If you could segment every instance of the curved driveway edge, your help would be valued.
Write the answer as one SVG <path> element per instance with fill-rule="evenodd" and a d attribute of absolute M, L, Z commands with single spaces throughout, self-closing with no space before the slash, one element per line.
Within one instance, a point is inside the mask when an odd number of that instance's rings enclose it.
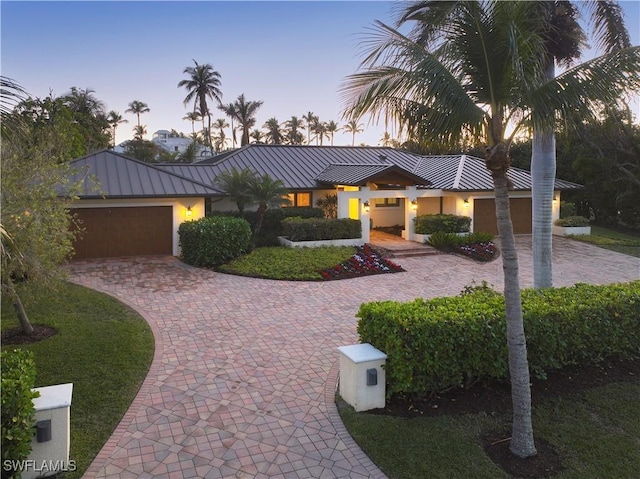
<path fill-rule="evenodd" d="M 459 294 L 464 286 L 483 280 L 502 288 L 502 269 L 500 260 L 485 265 L 449 254 L 398 260 L 408 272 L 329 282 L 283 282 L 231 276 L 189 267 L 172 257 L 129 258 L 78 262 L 67 265 L 70 280 L 116 297 L 138 311 L 150 323 L 157 344 L 151 369 L 131 407 L 84 477 L 152 478 L 279 477 L 385 477 L 347 434 L 333 401 L 338 372 L 338 346 L 357 343 L 355 314 L 362 302 L 391 299 L 405 301 L 417 298 Z M 582 282 L 599 284 L 640 279 L 640 259 L 562 238 L 554 238 L 554 283 L 559 286 Z M 530 236 L 518 237 L 522 287 L 531 285 Z"/>

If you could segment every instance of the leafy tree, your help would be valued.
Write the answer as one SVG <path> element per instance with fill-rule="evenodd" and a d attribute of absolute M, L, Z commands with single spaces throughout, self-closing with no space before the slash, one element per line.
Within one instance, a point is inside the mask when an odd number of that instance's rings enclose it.
<path fill-rule="evenodd" d="M 178 87 L 183 87 L 187 90 L 187 94 L 184 100 L 184 106 L 194 100 L 194 113 L 199 107 L 199 111 L 202 121 L 203 131 L 207 131 L 208 146 L 213 149 L 210 132 L 211 130 L 211 114 L 207 102 L 207 97 L 220 105 L 222 97 L 222 91 L 220 90 L 221 80 L 221 75 L 209 64 L 200 65 L 197 61 L 193 60 L 195 67 L 186 67 L 183 72 L 189 76 L 189 79 L 182 80 L 178 83 Z M 208 119 L 208 126 L 205 128 L 204 119 L 205 114 Z"/>
<path fill-rule="evenodd" d="M 63 103 L 73 112 L 95 117 L 105 112 L 105 107 L 104 103 L 95 97 L 95 91 L 89 88 L 83 89 L 76 87 L 71 87 L 70 91 L 63 96 L 62 99 Z"/>
<path fill-rule="evenodd" d="M 284 139 L 283 133 L 280 127 L 280 124 L 276 118 L 272 117 L 266 121 L 262 128 L 267 128 L 266 137 L 267 143 L 272 144 L 282 144 Z"/>
<path fill-rule="evenodd" d="M 128 106 L 130 107 L 125 110 L 125 113 L 131 113 L 137 115 L 137 126 L 140 127 L 140 115 L 146 113 L 150 112 L 150 109 L 146 103 L 137 100 L 133 100 L 135 101 L 130 102 Z"/>
<path fill-rule="evenodd" d="M 250 192 L 250 187 L 256 175 L 255 172 L 249 169 L 237 170 L 235 167 L 230 170 L 221 172 L 216 178 L 217 183 L 223 191 L 225 191 L 236 204 L 240 213 L 244 212 L 246 205 L 250 204 L 252 199 Z"/>
<path fill-rule="evenodd" d="M 72 185 L 67 182 L 69 172 L 65 146 L 73 139 L 63 122 L 47 121 L 36 125 L 32 118 L 25 118 L 18 107 L 12 113 L 3 112 L 1 153 L 2 159 L 0 223 L 2 227 L 1 268 L 0 272 L 2 292 L 11 300 L 24 333 L 29 335 L 34 331 L 16 285 L 20 283 L 33 288 L 53 287 L 64 275 L 59 265 L 72 254 L 75 231 L 69 208 L 74 197 Z M 68 111 L 68 107 L 52 102 Z M 19 94 L 21 90 L 13 90 L 13 94 Z"/>
<path fill-rule="evenodd" d="M 304 136 L 299 130 L 304 129 L 303 121 L 296 116 L 292 116 L 289 120 L 285 121 L 284 127 L 286 132 L 285 137 L 288 144 L 293 145 L 301 145 L 304 140 Z"/>
<path fill-rule="evenodd" d="M 359 72 L 348 77 L 344 91 L 351 100 L 346 113 L 354 119 L 365 113 L 387 114 L 405 119 L 408 111 L 418 111 L 427 128 L 446 140 L 459 139 L 465 131 L 486 143 L 485 162 L 494 184 L 498 230 L 501 238 L 507 325 L 507 337 L 513 401 L 513 419 L 511 451 L 518 456 L 527 457 L 536 454 L 531 417 L 531 396 L 518 273 L 519 269 L 509 205 L 509 139 L 505 132 L 511 114 L 523 116 L 522 94 L 527 92 L 530 84 L 542 76 L 539 64 L 525 60 L 538 58 L 542 46 L 534 25 L 530 25 L 531 13 L 530 4 L 525 2 L 458 2 L 455 14 L 447 17 L 447 25 L 436 29 L 430 37 L 413 40 L 379 21 L 367 42 L 369 49 Z M 355 135 L 358 125 L 353 119 L 346 129 Z M 428 30 L 430 24 L 418 25 Z"/>
<path fill-rule="evenodd" d="M 355 146 L 355 136 L 357 133 L 361 133 L 365 130 L 363 130 L 363 126 L 362 124 L 358 124 L 357 120 L 351 120 L 347 122 L 347 123 L 343 128 L 344 132 L 353 134 L 352 135 L 352 146 Z"/>
<path fill-rule="evenodd" d="M 116 130 L 118 125 L 124 123 L 128 123 L 128 120 L 124 119 L 121 114 L 113 110 L 111 110 L 107 116 L 107 120 L 111 126 L 113 131 L 112 135 L 113 141 L 113 146 L 115 146 L 116 140 Z"/>
<path fill-rule="evenodd" d="M 176 157 L 154 142 L 142 139 L 143 138 L 135 138 L 127 142 L 124 152 L 126 156 L 148 163 L 167 162 L 173 161 Z"/>

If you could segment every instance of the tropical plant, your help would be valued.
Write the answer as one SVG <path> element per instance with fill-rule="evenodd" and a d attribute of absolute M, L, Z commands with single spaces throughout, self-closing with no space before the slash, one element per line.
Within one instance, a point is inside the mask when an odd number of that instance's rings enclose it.
<path fill-rule="evenodd" d="M 232 102 L 233 103 L 219 105 L 218 108 L 226 114 L 230 118 L 231 122 L 232 146 L 232 148 L 235 148 L 237 142 L 236 133 L 236 128 L 234 125 L 234 120 L 237 116 L 237 107 L 236 103 Z"/>
<path fill-rule="evenodd" d="M 217 118 L 212 127 L 218 130 L 218 134 L 213 137 L 215 144 L 215 150 L 220 151 L 226 147 L 227 142 L 227 138 L 224 129 L 229 127 L 229 125 L 224 118 Z"/>
<path fill-rule="evenodd" d="M 316 145 L 322 145 L 324 137 L 329 138 L 326 127 L 326 124 L 318 119 L 316 119 L 311 126 L 314 136 L 316 140 Z"/>
<path fill-rule="evenodd" d="M 307 134 L 307 144 L 310 144 L 310 141 L 311 127 L 314 122 L 318 120 L 318 116 L 316 115 L 311 111 L 308 112 L 308 113 L 302 116 L 302 119 L 306 122 Z"/>
<path fill-rule="evenodd" d="M 335 145 L 334 144 L 334 136 L 335 134 L 340 128 L 338 124 L 334 121 L 332 120 L 327 122 L 326 122 L 325 126 L 326 128 L 326 132 L 328 135 L 331 141 L 331 146 Z"/>
<path fill-rule="evenodd" d="M 318 199 L 316 202 L 316 206 L 322 209 L 324 214 L 324 218 L 337 218 L 337 207 L 338 205 L 337 194 L 333 193 L 331 194 L 327 194 L 323 197 Z"/>
<path fill-rule="evenodd" d="M 193 60 L 195 67 L 187 67 L 182 71 L 190 78 L 181 80 L 178 84 L 179 89 L 183 87 L 188 91 L 183 102 L 185 106 L 192 101 L 194 102 L 194 112 L 199 111 L 202 121 L 203 130 L 207 132 L 206 138 L 208 141 L 207 145 L 213 150 L 210 132 L 211 130 L 211 113 L 208 106 L 207 99 L 213 100 L 219 104 L 221 103 L 222 93 L 220 89 L 221 81 L 221 76 L 219 72 L 215 71 L 210 64 L 204 64 L 200 65 L 197 61 Z M 205 128 L 204 117 L 206 115 L 208 119 L 208 124 Z"/>
<path fill-rule="evenodd" d="M 265 122 L 263 126 L 267 131 L 265 135 L 267 143 L 272 144 L 283 144 L 284 136 L 278 120 L 274 116 Z"/>
<path fill-rule="evenodd" d="M 256 175 L 254 171 L 247 169 L 239 170 L 235 168 L 219 173 L 216 179 L 218 186 L 222 188 L 236 204 L 240 213 L 244 212 L 245 206 L 251 203 L 252 198 L 250 192 L 250 186 Z"/>
<path fill-rule="evenodd" d="M 115 146 L 116 140 L 116 130 L 118 125 L 124 123 L 128 123 L 128 120 L 122 117 L 122 115 L 118 112 L 111 110 L 107 116 L 107 120 L 111 126 L 113 131 L 112 137 L 113 139 L 113 146 Z"/>
<path fill-rule="evenodd" d="M 191 111 L 193 112 L 188 112 L 183 118 L 183 120 L 187 120 L 191 122 L 192 126 L 192 134 L 195 134 L 195 122 L 200 121 L 202 117 L 199 111 Z"/>
<path fill-rule="evenodd" d="M 254 143 L 262 143 L 266 135 L 261 131 L 258 129 L 253 129 L 250 135 L 250 138 L 254 140 Z"/>
<path fill-rule="evenodd" d="M 239 126 L 237 127 L 242 131 L 241 146 L 246 146 L 249 142 L 249 137 L 251 129 L 255 126 L 256 120 L 255 116 L 258 110 L 262 105 L 264 101 L 250 101 L 245 99 L 245 95 L 241 93 L 233 105 L 233 109 L 228 110 L 232 112 L 231 116 L 237 120 Z M 228 114 L 227 111 L 223 110 Z"/>
<path fill-rule="evenodd" d="M 137 100 L 131 101 L 128 106 L 129 106 L 125 111 L 125 113 L 131 113 L 137 115 L 137 126 L 140 126 L 140 116 L 141 114 L 150 112 L 150 109 L 146 103 Z"/>
<path fill-rule="evenodd" d="M 144 135 L 148 134 L 147 133 L 146 126 L 144 125 L 138 125 L 133 128 L 134 134 L 134 139 L 139 141 L 143 140 Z"/>
<path fill-rule="evenodd" d="M 289 120 L 285 121 L 284 126 L 286 131 L 285 138 L 288 144 L 295 145 L 301 145 L 304 140 L 303 134 L 299 131 L 305 128 L 303 121 L 296 116 L 292 116 Z"/>
<path fill-rule="evenodd" d="M 266 211 L 270 207 L 279 207 L 290 204 L 288 197 L 288 190 L 280 179 L 273 179 L 268 173 L 260 176 L 253 176 L 249 181 L 249 187 L 248 191 L 250 202 L 257 205 L 257 217 L 253 232 L 254 238 L 258 236 L 260 232 Z"/>
<path fill-rule="evenodd" d="M 525 2 L 469 2 L 457 2 L 455 14 L 448 16 L 446 26 L 439 24 L 429 31 L 429 25 L 418 24 L 430 35 L 415 41 L 379 21 L 367 41 L 367 54 L 361 64 L 362 71 L 349 76 L 343 89 L 348 101 L 347 116 L 353 118 L 346 128 L 355 136 L 357 124 L 355 119 L 368 112 L 378 116 L 382 113 L 406 121 L 407 112 L 415 111 L 424 123 L 422 127 L 447 140 L 459 139 L 465 131 L 486 143 L 485 162 L 494 184 L 498 230 L 501 237 L 507 325 L 507 338 L 512 385 L 513 417 L 511 451 L 520 458 L 536 454 L 531 417 L 531 397 L 518 272 L 518 261 L 510 215 L 508 191 L 510 183 L 507 173 L 510 165 L 509 152 L 510 138 L 506 136 L 506 127 L 511 118 L 522 118 L 526 113 L 524 97 L 542 76 L 541 61 L 542 39 L 538 36 L 531 3 Z M 440 6 L 440 13 L 450 7 L 443 2 Z"/>
<path fill-rule="evenodd" d="M 358 124 L 357 120 L 351 120 L 347 122 L 343 128 L 344 133 L 351 133 L 352 135 L 352 146 L 355 146 L 355 136 L 357 133 L 361 133 L 364 131 L 363 128 L 363 124 Z"/>
<path fill-rule="evenodd" d="M 89 115 L 94 117 L 99 115 L 105 111 L 105 107 L 104 103 L 95 97 L 95 90 L 88 88 L 84 89 L 75 87 L 71 87 L 70 91 L 62 97 L 63 102 L 71 111 L 85 115 Z"/>

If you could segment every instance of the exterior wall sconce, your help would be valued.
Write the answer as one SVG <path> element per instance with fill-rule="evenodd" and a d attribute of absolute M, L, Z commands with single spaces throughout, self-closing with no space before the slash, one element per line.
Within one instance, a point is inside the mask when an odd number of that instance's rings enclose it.
<path fill-rule="evenodd" d="M 554 196 L 553 199 L 553 204 L 557 204 L 558 200 L 556 196 Z"/>
<path fill-rule="evenodd" d="M 465 198 L 463 201 L 463 205 L 465 208 L 469 207 L 470 204 L 468 198 Z"/>
<path fill-rule="evenodd" d="M 413 199 L 411 202 L 411 210 L 413 211 L 417 211 L 418 205 L 417 199 Z"/>
<path fill-rule="evenodd" d="M 370 211 L 370 205 L 369 201 L 365 201 L 363 204 L 363 208 L 365 213 L 369 213 Z"/>
<path fill-rule="evenodd" d="M 188 206 L 186 210 L 186 215 L 187 217 L 191 217 L 193 213 L 191 206 Z"/>

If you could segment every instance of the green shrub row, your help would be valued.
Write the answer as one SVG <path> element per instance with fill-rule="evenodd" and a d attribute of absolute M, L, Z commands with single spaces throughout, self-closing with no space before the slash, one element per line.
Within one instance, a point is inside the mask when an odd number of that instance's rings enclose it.
<path fill-rule="evenodd" d="M 32 390 L 35 384 L 36 370 L 32 352 L 26 350 L 16 349 L 14 350 L 4 350 L 0 353 L 1 371 L 1 406 L 0 410 L 1 420 L 1 447 L 2 465 L 7 461 L 18 461 L 25 460 L 31 452 L 31 442 L 34 435 L 35 415 L 35 408 L 32 400 L 40 395 Z M 14 471 L 8 471 L 3 468 L 2 477 L 19 477 L 17 472 L 14 476 Z"/>
<path fill-rule="evenodd" d="M 435 215 L 421 215 L 414 218 L 415 228 L 415 232 L 418 234 L 431 234 L 437 232 L 447 232 L 451 233 L 466 232 L 470 231 L 471 218 L 466 216 L 462 216 L 447 214 L 439 214 Z"/>
<path fill-rule="evenodd" d="M 568 216 L 568 217 L 557 219 L 554 225 L 564 227 L 584 227 L 590 225 L 589 219 L 583 216 Z"/>
<path fill-rule="evenodd" d="M 386 375 L 388 385 L 387 394 L 433 392 L 463 385 L 478 379 L 509 380 L 504 297 L 484 287 L 457 297 L 447 297 L 428 300 L 419 299 L 406 303 L 388 301 L 362 304 L 357 315 L 360 341 L 369 343 L 387 354 Z M 640 355 L 640 280 L 631 283 L 600 286 L 581 284 L 564 288 L 521 291 L 530 370 L 533 376 L 544 379 L 546 372 L 570 365 L 597 362 L 611 356 L 636 357 Z"/>
<path fill-rule="evenodd" d="M 279 245 L 277 237 L 284 235 L 283 220 L 290 217 L 313 218 L 324 218 L 324 213 L 322 208 L 301 207 L 288 207 L 284 208 L 266 209 L 264 220 L 259 234 L 255 241 L 255 246 L 275 246 Z M 256 211 L 246 211 L 241 214 L 237 211 L 233 211 L 221 212 L 213 211 L 210 216 L 217 215 L 245 218 L 253 228 L 256 223 L 257 215 Z"/>
<path fill-rule="evenodd" d="M 362 236 L 362 229 L 360 220 L 355 220 L 346 218 L 342 219 L 336 219 L 314 218 L 305 219 L 297 217 L 291 217 L 282 221 L 283 228 L 285 237 L 292 241 L 310 241 L 359 238 Z"/>
<path fill-rule="evenodd" d="M 182 223 L 178 229 L 179 239 L 183 260 L 189 265 L 209 267 L 217 266 L 237 257 L 249 250 L 251 239 L 251 229 L 249 224 L 245 219 L 221 216 L 212 216 Z"/>
<path fill-rule="evenodd" d="M 464 235 L 459 235 L 455 233 L 440 232 L 432 233 L 426 243 L 436 248 L 443 248 L 447 247 L 460 246 L 483 243 L 488 243 L 492 241 L 494 237 L 492 234 L 483 232 L 475 232 Z"/>

